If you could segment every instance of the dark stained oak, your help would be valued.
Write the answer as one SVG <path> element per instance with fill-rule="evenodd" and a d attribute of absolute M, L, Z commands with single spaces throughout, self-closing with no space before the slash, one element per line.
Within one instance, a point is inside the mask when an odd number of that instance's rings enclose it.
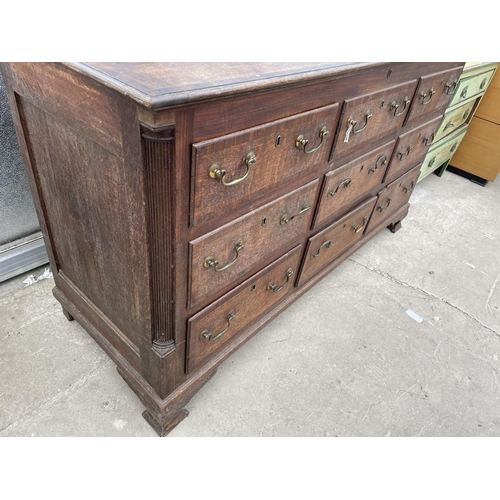
<path fill-rule="evenodd" d="M 305 63 L 12 63 L 0 64 L 31 189 L 54 276 L 54 294 L 68 320 L 76 320 L 117 365 L 118 371 L 145 407 L 144 417 L 162 437 L 187 417 L 186 403 L 215 373 L 219 365 L 286 308 L 387 226 L 393 232 L 401 229 L 427 147 L 421 141 L 436 128 L 451 96 L 442 89 L 461 73 L 464 63 L 447 62 Z M 427 104 L 419 104 L 419 93 L 430 85 L 439 89 Z M 397 162 L 397 152 L 412 144 L 411 153 Z M 372 114 L 365 130 L 358 133 L 367 110 Z M 350 115 L 358 122 L 346 138 Z M 210 175 L 214 163 L 220 174 Z M 246 163 L 250 151 L 256 158 Z"/>

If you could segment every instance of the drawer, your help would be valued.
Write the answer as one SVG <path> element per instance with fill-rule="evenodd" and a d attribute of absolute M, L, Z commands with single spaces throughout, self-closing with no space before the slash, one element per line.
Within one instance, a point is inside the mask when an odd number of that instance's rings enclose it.
<path fill-rule="evenodd" d="M 299 264 L 301 245 L 299 245 L 235 289 L 188 320 L 187 339 L 187 352 L 186 369 L 188 373 L 199 364 L 217 352 L 224 346 L 245 332 L 248 326 L 268 311 L 292 291 Z"/>
<path fill-rule="evenodd" d="M 420 181 L 429 174 L 451 159 L 467 131 L 467 126 L 463 126 L 458 130 L 442 141 L 431 148 L 426 156 L 421 168 L 421 172 L 418 180 Z"/>
<path fill-rule="evenodd" d="M 449 107 L 453 106 L 470 98 L 481 95 L 487 88 L 496 70 L 492 69 L 483 73 L 466 78 L 461 79 L 452 98 Z"/>
<path fill-rule="evenodd" d="M 318 210 L 315 219 L 314 227 L 319 226 L 328 220 L 332 220 L 341 216 L 349 211 L 364 198 L 375 194 L 379 190 L 396 141 L 391 141 L 383 146 L 349 163 L 326 174 L 321 192 Z"/>
<path fill-rule="evenodd" d="M 192 146 L 192 171 L 191 214 L 190 225 L 195 226 L 225 214 L 240 211 L 249 202 L 267 193 L 277 185 L 285 183 L 288 179 L 298 176 L 315 165 L 327 162 L 336 129 L 339 107 L 338 103 L 308 112 L 212 140 L 197 143 Z"/>
<path fill-rule="evenodd" d="M 470 121 L 474 111 L 478 99 L 472 99 L 458 108 L 449 111 L 445 114 L 436 134 L 434 142 L 438 142 L 444 137 L 456 130 L 463 124 Z"/>
<path fill-rule="evenodd" d="M 370 231 L 380 224 L 384 220 L 389 217 L 400 208 L 407 203 L 416 184 L 420 171 L 421 165 L 419 165 L 389 184 L 385 190 L 379 194 L 376 205 L 371 218 L 366 232 Z"/>
<path fill-rule="evenodd" d="M 336 136 L 334 153 L 337 159 L 355 150 L 368 141 L 372 141 L 390 134 L 402 126 L 411 103 L 417 83 L 416 79 L 410 82 L 359 97 L 345 100 Z"/>
<path fill-rule="evenodd" d="M 409 115 L 408 122 L 425 114 L 428 114 L 437 110 L 441 110 L 441 114 L 445 110 L 455 90 L 462 73 L 462 67 L 432 74 L 421 78 L 418 85 Z"/>
<path fill-rule="evenodd" d="M 239 280 L 251 274 L 270 261 L 274 256 L 308 232 L 311 225 L 318 185 L 318 178 L 304 186 L 242 217 L 189 243 L 190 269 L 189 306 L 208 303 L 232 286 L 236 285 Z"/>
<path fill-rule="evenodd" d="M 422 162 L 436 135 L 442 116 L 430 121 L 399 136 L 387 172 L 384 182 L 386 184 L 391 182 L 416 165 Z"/>
<path fill-rule="evenodd" d="M 346 250 L 363 237 L 364 231 L 367 225 L 377 199 L 377 197 L 372 197 L 357 208 L 332 225 L 317 234 L 308 240 L 306 251 L 304 257 L 304 261 L 299 280 L 299 285 L 307 281 L 316 274 L 328 264 L 332 262 Z"/>

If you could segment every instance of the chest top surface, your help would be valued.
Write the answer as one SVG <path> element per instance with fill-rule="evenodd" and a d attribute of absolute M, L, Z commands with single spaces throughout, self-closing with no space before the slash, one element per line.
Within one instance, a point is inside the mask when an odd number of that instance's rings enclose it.
<path fill-rule="evenodd" d="M 187 62 L 100 62 L 90 63 L 73 62 L 64 64 L 74 70 L 85 75 L 149 108 L 156 109 L 226 96 L 236 93 L 271 89 L 284 85 L 338 76 L 350 72 L 355 72 L 384 63 L 323 62 L 319 63 L 305 62 L 204 62 L 199 63 Z"/>

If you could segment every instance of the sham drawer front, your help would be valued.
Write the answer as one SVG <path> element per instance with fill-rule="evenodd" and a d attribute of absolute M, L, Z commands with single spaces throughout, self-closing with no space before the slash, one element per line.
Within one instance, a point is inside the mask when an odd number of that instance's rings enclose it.
<path fill-rule="evenodd" d="M 408 121 L 415 119 L 438 110 L 444 111 L 448 105 L 457 86 L 462 72 L 462 67 L 425 76 L 420 79 L 415 95 L 409 115 Z"/>
<path fill-rule="evenodd" d="M 442 116 L 440 116 L 432 120 L 399 136 L 395 147 L 393 156 L 388 167 L 386 176 L 383 183 L 388 184 L 416 165 L 422 162 L 436 135 Z"/>
<path fill-rule="evenodd" d="M 459 128 L 463 124 L 469 122 L 473 114 L 476 105 L 477 99 L 472 99 L 458 108 L 449 111 L 445 114 L 436 134 L 434 142 L 437 142 Z"/>
<path fill-rule="evenodd" d="M 190 277 L 189 306 L 201 305 L 209 302 L 230 286 L 235 284 L 246 275 L 269 262 L 269 258 L 307 233 L 311 225 L 318 184 L 318 178 L 306 185 L 236 220 L 189 243 L 190 255 Z"/>
<path fill-rule="evenodd" d="M 450 107 L 460 103 L 472 97 L 481 95 L 487 88 L 492 78 L 495 71 L 493 68 L 492 70 L 476 75 L 470 77 L 461 79 L 454 94 L 450 103 Z"/>
<path fill-rule="evenodd" d="M 264 196 L 276 186 L 285 182 L 290 178 L 298 176 L 315 165 L 327 162 L 335 133 L 340 105 L 335 104 L 219 138 L 192 145 L 192 166 L 193 184 L 191 196 L 191 226 L 195 226 L 213 219 L 223 214 L 239 211 L 247 203 L 259 197 Z"/>
<path fill-rule="evenodd" d="M 325 176 L 314 226 L 318 226 L 329 220 L 340 217 L 352 209 L 362 198 L 375 194 L 379 190 L 396 141 L 391 141 L 383 146 L 341 167 L 328 172 Z M 373 189 L 378 190 L 372 194 Z"/>
<path fill-rule="evenodd" d="M 302 245 L 298 246 L 227 294 L 188 320 L 186 369 L 188 373 L 198 365 L 217 352 L 231 340 L 235 339 L 246 331 L 246 327 L 256 320 L 293 291 L 300 260 Z"/>
<path fill-rule="evenodd" d="M 463 126 L 455 133 L 450 135 L 450 137 L 441 142 L 434 147 L 431 147 L 422 165 L 419 181 L 451 159 L 454 153 L 457 149 L 467 130 L 467 126 Z"/>
<path fill-rule="evenodd" d="M 338 129 L 334 150 L 335 157 L 339 158 L 355 150 L 369 141 L 373 141 L 390 134 L 402 126 L 410 106 L 417 83 L 416 79 L 407 83 L 355 98 L 346 100 L 344 103 Z"/>
<path fill-rule="evenodd" d="M 298 284 L 301 285 L 338 257 L 346 250 L 363 237 L 364 232 L 378 197 L 372 197 L 357 208 L 346 215 L 338 221 L 317 234 L 308 240 L 306 251 L 304 255 L 304 260 Z"/>
<path fill-rule="evenodd" d="M 417 166 L 388 185 L 386 189 L 379 194 L 373 214 L 371 218 L 366 232 L 370 231 L 376 227 L 384 220 L 389 217 L 400 208 L 407 203 L 416 184 L 420 173 L 421 164 Z"/>

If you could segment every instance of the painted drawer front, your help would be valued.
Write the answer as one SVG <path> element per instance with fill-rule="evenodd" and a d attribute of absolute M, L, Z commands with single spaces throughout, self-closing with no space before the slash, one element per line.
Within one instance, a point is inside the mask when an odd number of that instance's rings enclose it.
<path fill-rule="evenodd" d="M 387 187 L 378 197 L 375 208 L 367 229 L 367 232 L 373 229 L 407 203 L 416 184 L 419 176 L 421 165 L 418 165 L 408 172 L 391 183 Z"/>
<path fill-rule="evenodd" d="M 383 146 L 349 163 L 326 174 L 321 193 L 318 209 L 314 223 L 315 228 L 329 220 L 333 220 L 345 214 L 364 198 L 377 193 L 372 191 L 381 189 L 381 184 L 395 145 L 395 141 L 391 141 Z"/>
<path fill-rule="evenodd" d="M 362 238 L 373 210 L 377 197 L 372 197 L 357 208 L 332 225 L 317 234 L 308 240 L 306 251 L 304 257 L 304 261 L 299 280 L 299 284 L 304 283 L 327 265 L 332 262 L 351 246 Z"/>
<path fill-rule="evenodd" d="M 318 178 L 304 186 L 236 220 L 189 243 L 190 263 L 190 305 L 192 306 L 210 302 L 217 296 L 226 291 L 230 285 L 235 285 L 241 279 L 255 271 L 270 258 L 307 232 L 311 226 L 318 185 Z"/>
<path fill-rule="evenodd" d="M 420 79 L 409 115 L 408 121 L 422 116 L 436 110 L 441 110 L 441 114 L 445 110 L 452 96 L 462 73 L 462 67 L 425 76 Z"/>
<path fill-rule="evenodd" d="M 453 106 L 468 99 L 481 94 L 486 90 L 493 76 L 495 69 L 474 76 L 462 78 L 459 83 L 450 103 L 450 106 Z"/>
<path fill-rule="evenodd" d="M 406 117 L 417 83 L 415 79 L 407 83 L 355 98 L 349 99 L 344 102 L 335 144 L 334 155 L 339 158 L 355 150 L 368 141 L 372 141 L 390 134 L 402 126 Z"/>
<path fill-rule="evenodd" d="M 473 114 L 476 104 L 477 99 L 473 99 L 455 109 L 448 111 L 445 115 L 441 123 L 435 136 L 434 142 L 438 142 L 444 137 L 458 129 L 463 124 L 469 122 Z"/>
<path fill-rule="evenodd" d="M 299 264 L 301 245 L 299 245 L 235 289 L 188 320 L 187 355 L 187 373 L 211 356 L 220 351 L 220 348 L 244 333 L 247 326 L 269 310 L 293 290 Z"/>
<path fill-rule="evenodd" d="M 441 116 L 403 134 L 398 138 L 391 161 L 388 167 L 386 176 L 383 182 L 386 184 L 392 181 L 417 164 L 421 163 L 433 141 L 441 121 Z"/>
<path fill-rule="evenodd" d="M 430 149 L 422 165 L 419 181 L 431 173 L 445 163 L 451 159 L 467 131 L 467 127 L 464 126 L 455 133 L 450 135 L 450 137 Z"/>
<path fill-rule="evenodd" d="M 223 214 L 240 210 L 246 203 L 271 191 L 273 187 L 299 175 L 315 165 L 327 162 L 335 133 L 339 109 L 338 103 L 319 109 L 215 139 L 194 144 L 192 148 L 192 171 L 193 179 L 191 197 L 191 216 L 190 225 L 195 226 L 213 219 Z"/>

